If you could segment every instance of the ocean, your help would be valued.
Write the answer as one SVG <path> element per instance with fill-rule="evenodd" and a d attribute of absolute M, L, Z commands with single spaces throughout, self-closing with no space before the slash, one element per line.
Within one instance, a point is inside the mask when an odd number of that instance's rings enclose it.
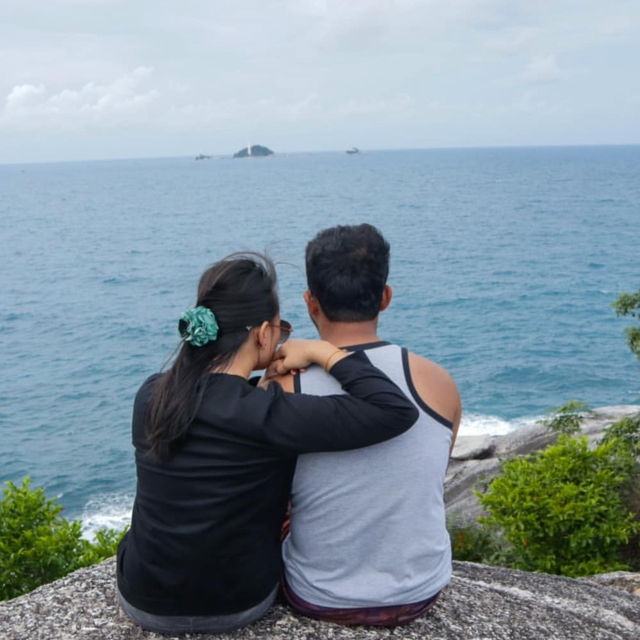
<path fill-rule="evenodd" d="M 0 202 L 2 247 L 0 349 L 3 365 L 0 401 L 0 480 L 18 482 L 26 475 L 63 504 L 66 517 L 83 519 L 87 533 L 102 525 L 120 526 L 127 521 L 136 487 L 130 432 L 131 403 L 140 383 L 169 359 L 177 343 L 176 320 L 194 301 L 198 277 L 206 266 L 234 250 L 266 250 L 278 262 L 282 313 L 295 327 L 295 337 L 315 336 L 303 306 L 305 244 L 320 228 L 366 221 L 379 227 L 391 243 L 392 306 L 381 315 L 380 334 L 444 365 L 457 382 L 465 408 L 461 434 L 502 433 L 533 422 L 551 408 L 575 398 L 595 406 L 640 403 L 640 364 L 627 348 L 623 332 L 632 320 L 616 317 L 611 305 L 619 293 L 640 287 L 640 146 L 610 147 L 462 149 L 293 154 L 243 160 L 176 158 L 0 166 Z"/>

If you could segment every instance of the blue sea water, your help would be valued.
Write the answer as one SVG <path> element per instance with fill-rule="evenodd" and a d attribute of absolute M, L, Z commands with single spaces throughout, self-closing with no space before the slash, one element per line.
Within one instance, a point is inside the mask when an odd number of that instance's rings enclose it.
<path fill-rule="evenodd" d="M 350 156 L 340 153 L 294 154 L 244 160 L 221 158 L 198 162 L 187 158 L 0 166 L 0 204 L 2 244 L 0 350 L 3 365 L 0 401 L 0 480 L 20 481 L 25 474 L 63 502 L 66 516 L 84 518 L 88 527 L 125 522 L 131 505 L 135 478 L 129 430 L 132 400 L 140 383 L 168 359 L 176 345 L 176 318 L 194 301 L 197 278 L 206 266 L 234 249 L 267 249 L 279 264 L 282 314 L 294 324 L 297 337 L 314 337 L 300 296 L 305 287 L 303 255 L 305 243 L 323 227 L 367 221 L 379 227 L 391 243 L 392 306 L 381 316 L 380 334 L 446 366 L 459 385 L 465 412 L 461 433 L 500 432 L 533 421 L 549 408 L 576 397 L 595 405 L 640 403 L 640 367 L 625 345 L 623 330 L 631 320 L 616 318 L 610 304 L 620 292 L 639 289 L 640 146 L 610 147 L 383 151 Z"/>

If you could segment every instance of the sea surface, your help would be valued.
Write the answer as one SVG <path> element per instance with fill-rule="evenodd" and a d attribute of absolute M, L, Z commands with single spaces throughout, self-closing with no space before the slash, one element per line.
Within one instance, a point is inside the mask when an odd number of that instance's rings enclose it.
<path fill-rule="evenodd" d="M 317 231 L 330 225 L 369 222 L 381 228 L 392 247 L 390 280 L 395 295 L 389 309 L 381 315 L 380 334 L 444 365 L 458 382 L 465 410 L 461 433 L 502 433 L 534 421 L 551 408 L 575 398 L 595 406 L 640 403 L 640 364 L 626 347 L 623 331 L 631 319 L 617 318 L 610 305 L 621 291 L 635 292 L 640 285 L 640 146 L 612 147 L 468 149 L 296 154 L 239 160 L 183 158 L 0 166 L 1 288 L 0 481 L 20 482 L 25 475 L 63 503 L 66 517 L 83 519 L 88 533 L 100 525 L 120 526 L 127 521 L 136 485 L 129 423 L 133 397 L 142 381 L 168 361 L 177 343 L 176 320 L 194 302 L 197 280 L 205 267 L 231 251 L 246 249 L 267 250 L 279 264 L 282 315 L 293 323 L 296 337 L 315 336 L 303 305 L 305 244 Z"/>

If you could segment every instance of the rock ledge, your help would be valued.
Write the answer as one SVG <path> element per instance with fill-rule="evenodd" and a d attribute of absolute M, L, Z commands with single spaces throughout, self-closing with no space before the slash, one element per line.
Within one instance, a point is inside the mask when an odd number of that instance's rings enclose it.
<path fill-rule="evenodd" d="M 610 639 L 637 640 L 640 636 L 640 598 L 620 590 L 586 581 L 486 566 L 472 563 L 455 562 L 452 582 L 428 616 L 407 626 L 393 629 L 365 627 L 347 628 L 299 617 L 281 605 L 275 606 L 267 616 L 253 625 L 231 634 L 181 636 L 185 638 L 250 640 L 265 639 L 276 640 L 295 639 L 376 640 L 380 638 L 475 640 L 547 640 L 556 639 L 587 640 Z M 83 569 L 21 597 L 0 604 L 0 636 L 5 640 L 110 640 L 165 639 L 169 637 L 142 630 L 129 620 L 117 605 L 115 583 L 115 558 L 95 566 Z"/>

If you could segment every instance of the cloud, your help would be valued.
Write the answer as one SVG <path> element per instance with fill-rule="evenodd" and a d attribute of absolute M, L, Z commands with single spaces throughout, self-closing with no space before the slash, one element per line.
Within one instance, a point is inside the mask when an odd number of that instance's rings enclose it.
<path fill-rule="evenodd" d="M 159 93 L 156 89 L 144 89 L 140 86 L 152 75 L 154 69 L 141 66 L 107 84 L 89 82 L 78 88 L 66 88 L 55 92 L 48 92 L 44 84 L 26 84 L 14 86 L 5 99 L 4 109 L 0 114 L 0 122 L 25 125 L 35 128 L 42 125 L 77 126 L 89 123 L 94 124 L 114 124 L 129 120 L 137 121 L 151 103 L 158 97 Z"/>
<path fill-rule="evenodd" d="M 506 29 L 489 37 L 485 40 L 485 46 L 490 50 L 500 53 L 510 54 L 519 52 L 527 48 L 540 34 L 540 30 L 532 27 L 515 27 Z"/>
<path fill-rule="evenodd" d="M 27 108 L 38 103 L 40 97 L 44 95 L 45 91 L 45 87 L 41 84 L 37 86 L 29 84 L 15 86 L 6 98 L 6 110 L 12 112 Z"/>
<path fill-rule="evenodd" d="M 547 83 L 555 81 L 561 78 L 562 74 L 558 66 L 554 55 L 539 55 L 533 57 L 527 66 L 523 74 L 523 79 L 528 83 L 534 84 L 543 83 Z"/>

